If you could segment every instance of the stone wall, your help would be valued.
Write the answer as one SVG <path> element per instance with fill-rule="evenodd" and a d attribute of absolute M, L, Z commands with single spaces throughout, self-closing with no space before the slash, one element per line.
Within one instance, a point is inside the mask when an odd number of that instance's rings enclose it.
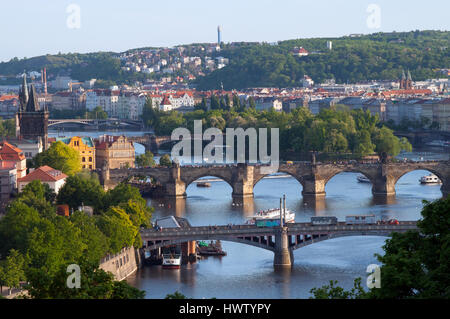
<path fill-rule="evenodd" d="M 139 250 L 132 247 L 130 248 L 124 248 L 118 253 L 113 255 L 109 255 L 102 259 L 100 263 L 100 268 L 113 274 L 116 280 L 120 281 L 125 279 L 136 271 L 141 264 L 142 259 Z"/>

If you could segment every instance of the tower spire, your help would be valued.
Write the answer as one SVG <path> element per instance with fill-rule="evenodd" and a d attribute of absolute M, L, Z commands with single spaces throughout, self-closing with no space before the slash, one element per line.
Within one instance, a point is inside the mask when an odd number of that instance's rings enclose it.
<path fill-rule="evenodd" d="M 21 106 L 21 110 L 25 110 L 27 104 L 29 99 L 27 82 L 26 79 L 26 73 L 24 70 L 22 85 L 22 87 L 19 93 L 19 99 Z"/>

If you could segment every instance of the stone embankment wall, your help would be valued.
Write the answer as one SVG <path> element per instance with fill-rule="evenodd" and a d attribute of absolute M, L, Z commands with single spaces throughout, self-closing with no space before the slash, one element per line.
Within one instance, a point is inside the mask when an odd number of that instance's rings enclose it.
<path fill-rule="evenodd" d="M 109 255 L 104 258 L 100 261 L 100 268 L 113 274 L 116 280 L 120 281 L 125 279 L 136 271 L 140 267 L 142 259 L 140 254 L 138 250 L 133 247 L 129 248 L 124 248 L 118 253 L 113 255 Z"/>

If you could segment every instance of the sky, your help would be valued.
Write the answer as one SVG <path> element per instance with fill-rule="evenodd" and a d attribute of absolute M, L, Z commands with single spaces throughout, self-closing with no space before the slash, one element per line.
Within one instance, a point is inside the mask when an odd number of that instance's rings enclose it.
<path fill-rule="evenodd" d="M 420 30 L 450 30 L 450 1 L 446 0 L 307 0 L 168 0 L 161 1 L 151 0 L 70 0 L 0 0 L 0 61 L 7 61 L 14 57 L 23 58 L 55 53 L 109 51 L 120 52 L 135 48 L 152 46 L 156 47 L 203 42 L 217 42 L 217 25 L 222 25 L 222 42 L 244 41 L 260 41 L 273 42 L 281 40 L 316 37 L 336 37 L 357 33 L 365 33 Z"/>

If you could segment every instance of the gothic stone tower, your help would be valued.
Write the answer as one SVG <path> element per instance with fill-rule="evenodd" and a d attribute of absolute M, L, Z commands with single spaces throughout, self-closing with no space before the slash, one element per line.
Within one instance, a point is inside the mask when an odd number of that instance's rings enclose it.
<path fill-rule="evenodd" d="M 24 76 L 22 87 L 19 95 L 20 105 L 19 110 L 16 116 L 16 133 L 19 138 L 35 140 L 41 139 L 44 150 L 46 150 L 48 146 L 48 123 L 49 113 L 46 107 L 41 110 L 39 105 L 35 88 L 33 84 L 28 89 L 26 81 L 26 77 Z"/>

